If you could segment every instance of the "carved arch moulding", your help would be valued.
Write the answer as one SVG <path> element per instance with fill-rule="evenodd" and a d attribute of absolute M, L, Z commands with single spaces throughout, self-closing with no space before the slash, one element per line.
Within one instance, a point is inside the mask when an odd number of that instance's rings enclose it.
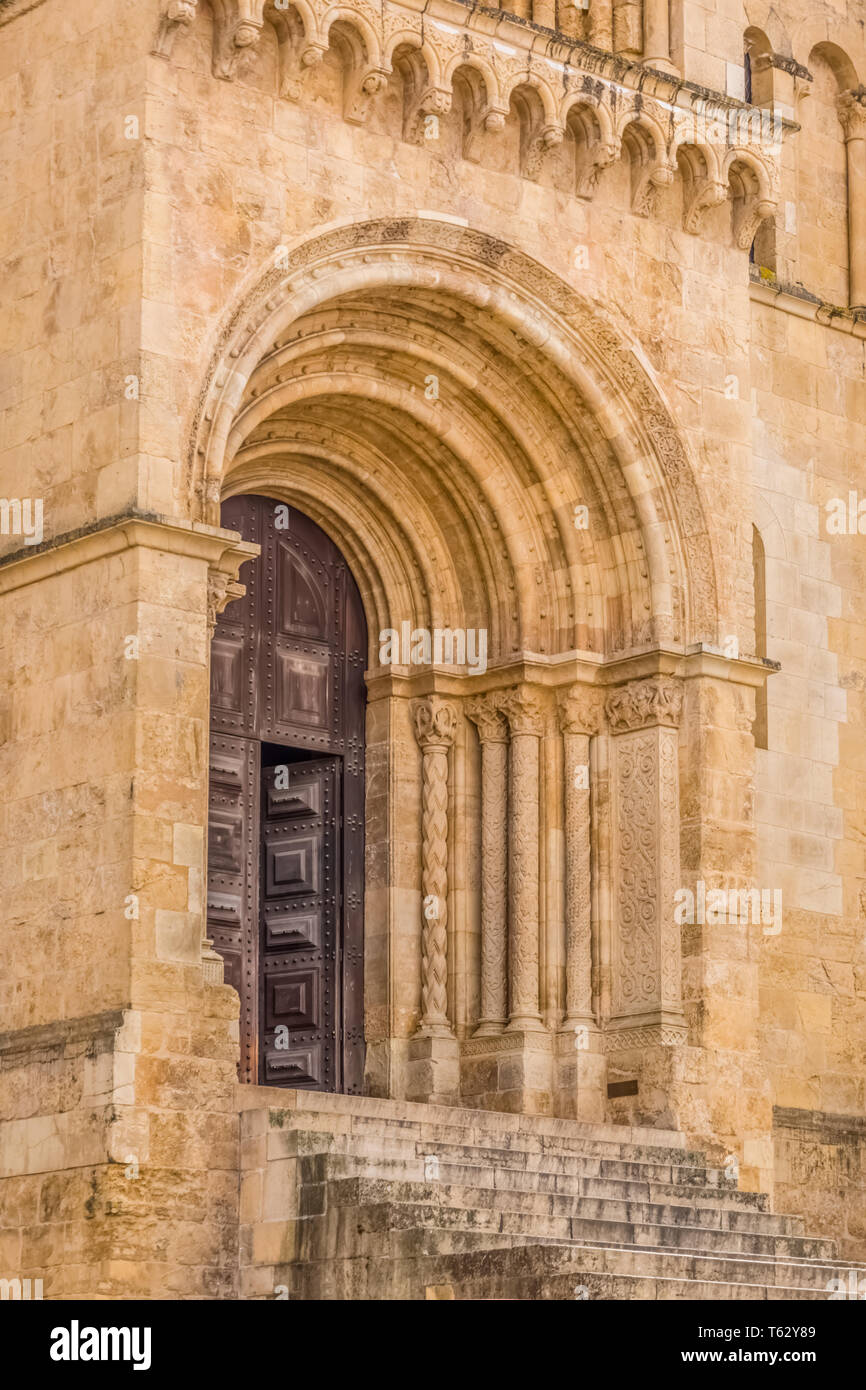
<path fill-rule="evenodd" d="M 661 390 L 637 349 L 605 314 L 546 267 L 513 246 L 453 218 L 417 213 L 333 226 L 289 246 L 243 294 L 220 331 L 190 425 L 187 464 L 188 507 L 197 520 L 216 525 L 225 478 L 241 433 L 235 422 L 252 401 L 261 414 L 254 374 L 301 317 L 346 295 L 380 291 L 434 293 L 529 342 L 566 391 L 582 402 L 591 419 L 602 420 L 611 460 L 623 479 L 623 494 L 630 494 L 643 569 L 661 605 L 679 603 L 684 608 L 684 627 L 678 641 L 715 643 L 719 622 L 713 549 L 693 465 Z"/>

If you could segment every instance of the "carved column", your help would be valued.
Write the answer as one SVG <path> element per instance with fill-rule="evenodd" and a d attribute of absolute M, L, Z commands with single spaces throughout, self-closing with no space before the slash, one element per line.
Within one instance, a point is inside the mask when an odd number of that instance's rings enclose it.
<path fill-rule="evenodd" d="M 600 715 L 599 698 L 596 692 L 578 687 L 560 696 L 558 712 L 564 747 L 566 896 L 566 1017 L 562 1027 L 568 1029 L 592 1023 L 591 828 L 589 772 L 590 737 L 598 731 Z"/>
<path fill-rule="evenodd" d="M 486 696 L 468 701 L 466 715 L 476 725 L 481 749 L 481 987 L 480 1020 L 474 1036 L 478 1037 L 502 1033 L 507 1019 L 507 857 L 506 834 L 508 726 L 493 696 Z"/>
<path fill-rule="evenodd" d="M 454 706 L 434 698 L 414 703 L 412 713 L 416 738 L 422 750 L 422 913 L 421 948 L 421 1018 L 418 1033 L 425 1036 L 446 1035 L 452 1032 L 447 1013 L 447 910 L 448 812 L 448 753 L 454 741 L 457 719 Z"/>
<path fill-rule="evenodd" d="M 409 1049 L 408 1087 L 409 1099 L 447 1101 L 456 1099 L 459 1088 L 459 1067 L 457 1043 L 448 1016 L 447 894 L 448 890 L 448 757 L 457 730 L 457 712 L 454 705 L 435 696 L 412 703 L 411 712 L 415 736 L 422 751 L 421 1018 Z"/>
<path fill-rule="evenodd" d="M 607 1052 L 626 1049 L 640 1051 L 684 1041 L 680 929 L 674 918 L 675 893 L 680 884 L 678 758 L 678 726 L 682 703 L 682 682 L 660 674 L 613 690 L 607 697 L 607 717 L 612 737 L 614 917 L 612 1011 L 607 1040 Z"/>
<path fill-rule="evenodd" d="M 606 1070 L 601 1038 L 593 1011 L 593 940 L 592 927 L 590 739 L 599 729 L 601 718 L 601 693 L 578 685 L 559 694 L 558 714 L 564 749 L 565 914 L 566 948 L 565 962 L 566 1014 L 557 1036 L 557 1114 L 595 1123 L 604 1120 L 604 1083 Z"/>
<path fill-rule="evenodd" d="M 866 86 L 856 90 L 843 93 L 838 100 L 838 113 L 845 134 L 848 180 L 849 274 L 849 307 L 866 309 Z"/>
<path fill-rule="evenodd" d="M 509 968 L 510 1004 L 509 1031 L 543 1030 L 539 1005 L 539 743 L 543 730 L 543 713 L 539 700 L 529 688 L 521 688 L 505 698 L 502 706 L 510 724 L 511 740 L 509 811 L 509 889 L 510 901 Z"/>

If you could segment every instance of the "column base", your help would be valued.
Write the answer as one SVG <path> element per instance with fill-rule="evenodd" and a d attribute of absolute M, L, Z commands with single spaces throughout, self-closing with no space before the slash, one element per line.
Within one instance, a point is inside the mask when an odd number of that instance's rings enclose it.
<path fill-rule="evenodd" d="M 460 1058 L 458 1041 L 451 1033 L 431 1035 L 416 1035 L 409 1040 L 406 1067 L 406 1097 L 411 1101 L 450 1105 L 460 1105 Z"/>
<path fill-rule="evenodd" d="M 540 1031 L 507 1031 L 496 1036 L 473 1037 L 462 1042 L 460 1050 L 460 1078 L 462 1103 L 467 1106 L 513 1113 L 554 1115 L 555 1111 L 554 1078 L 554 1036 L 542 1027 Z"/>
<path fill-rule="evenodd" d="M 602 1036 L 592 1021 L 566 1021 L 556 1036 L 555 1073 L 556 1077 L 555 1112 L 558 1117 L 575 1119 L 587 1123 L 604 1123 L 606 1116 L 606 1095 L 607 1061 L 602 1049 Z"/>
<path fill-rule="evenodd" d="M 505 1020 L 482 1020 L 472 1035 L 474 1037 L 483 1037 L 498 1036 L 502 1034 L 505 1028 Z"/>
<path fill-rule="evenodd" d="M 677 1104 L 673 1096 L 672 1078 L 675 1068 L 675 1055 L 687 1043 L 687 1029 L 681 1014 L 674 1010 L 661 1010 L 642 1015 L 613 1020 L 604 1036 L 604 1048 L 608 1063 L 607 1086 L 607 1108 L 609 1118 L 616 1122 L 634 1125 L 675 1129 L 680 1127 Z"/>

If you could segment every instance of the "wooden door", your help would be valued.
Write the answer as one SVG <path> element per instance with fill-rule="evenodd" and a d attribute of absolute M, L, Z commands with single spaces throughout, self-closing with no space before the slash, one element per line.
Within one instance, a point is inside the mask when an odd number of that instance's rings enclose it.
<path fill-rule="evenodd" d="M 340 1078 L 335 1043 L 340 1009 L 338 964 L 340 949 L 338 926 L 340 862 L 339 766 L 336 757 L 319 760 L 284 763 L 263 770 L 260 984 L 261 988 L 262 1082 L 275 1084 L 314 1086 L 319 1089 L 337 1090 Z"/>
<path fill-rule="evenodd" d="M 222 524 L 261 546 L 261 557 L 245 565 L 240 576 L 248 591 L 220 615 L 212 645 L 208 932 L 226 963 L 226 977 L 241 997 L 241 1080 L 359 1093 L 363 1076 L 363 810 L 366 627 L 358 589 L 337 547 L 309 518 L 267 497 L 241 496 L 224 503 Z"/>

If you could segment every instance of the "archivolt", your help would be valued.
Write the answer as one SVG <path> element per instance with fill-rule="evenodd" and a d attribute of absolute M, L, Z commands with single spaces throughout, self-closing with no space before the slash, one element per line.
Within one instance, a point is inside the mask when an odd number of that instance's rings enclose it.
<path fill-rule="evenodd" d="M 608 655 L 658 644 L 717 640 L 716 592 L 711 550 L 691 466 L 666 407 L 646 368 L 599 312 L 544 267 L 505 244 L 449 220 L 425 216 L 335 227 L 288 250 L 245 296 L 222 334 L 196 415 L 189 464 L 195 515 L 217 525 L 221 496 L 243 490 L 266 491 L 303 509 L 331 534 L 352 564 L 366 604 L 371 634 L 408 618 L 417 625 L 488 627 L 492 658 L 507 661 L 520 652 L 560 653 L 577 649 Z"/>

